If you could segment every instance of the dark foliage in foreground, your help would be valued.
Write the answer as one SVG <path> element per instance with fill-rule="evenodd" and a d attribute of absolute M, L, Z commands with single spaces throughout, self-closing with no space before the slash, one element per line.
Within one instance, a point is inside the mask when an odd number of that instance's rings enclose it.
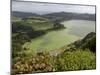
<path fill-rule="evenodd" d="M 18 58 L 20 59 L 16 61 L 18 62 L 13 63 L 12 68 L 13 69 L 12 72 L 14 74 L 21 74 L 28 73 L 43 72 L 47 72 L 60 71 L 64 71 L 79 70 L 95 69 L 96 67 L 96 58 L 94 53 L 88 50 L 85 50 L 85 51 L 81 49 L 79 49 L 77 50 L 72 52 L 68 51 L 66 51 L 63 53 L 55 57 L 49 55 L 49 53 L 44 53 L 46 52 L 39 54 L 38 54 L 35 56 L 25 57 L 27 58 L 23 57 L 25 58 Z"/>

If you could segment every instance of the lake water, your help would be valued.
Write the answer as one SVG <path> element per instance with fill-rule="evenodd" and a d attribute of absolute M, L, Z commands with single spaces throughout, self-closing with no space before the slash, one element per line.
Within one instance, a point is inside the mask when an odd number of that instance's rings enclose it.
<path fill-rule="evenodd" d="M 65 21 L 61 23 L 67 28 L 65 29 L 63 29 L 61 30 L 48 32 L 48 33 L 42 36 L 35 39 L 33 39 L 31 43 L 26 43 L 24 46 L 26 45 L 30 48 L 35 52 L 42 50 L 50 51 L 51 50 L 56 50 L 64 46 L 65 45 L 67 45 L 86 36 L 87 34 L 91 32 L 95 32 L 95 21 L 80 20 L 68 20 L 70 21 Z"/>

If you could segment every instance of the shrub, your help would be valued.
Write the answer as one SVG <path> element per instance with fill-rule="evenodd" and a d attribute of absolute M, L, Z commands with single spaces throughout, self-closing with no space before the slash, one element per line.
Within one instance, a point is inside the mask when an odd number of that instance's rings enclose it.
<path fill-rule="evenodd" d="M 55 63 L 54 67 L 55 65 L 55 70 L 58 71 L 63 71 L 78 70 L 82 70 L 95 69 L 96 67 L 96 59 L 95 54 L 88 50 L 83 50 L 85 51 L 78 49 L 80 50 L 72 51 L 74 52 L 67 51 L 58 56 L 57 57 Z"/>

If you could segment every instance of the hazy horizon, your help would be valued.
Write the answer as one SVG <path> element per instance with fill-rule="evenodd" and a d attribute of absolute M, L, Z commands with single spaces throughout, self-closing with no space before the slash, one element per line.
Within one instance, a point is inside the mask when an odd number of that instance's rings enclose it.
<path fill-rule="evenodd" d="M 95 6 L 91 6 L 81 5 L 73 5 L 69 4 L 71 5 L 67 4 L 56 4 L 52 3 L 54 4 L 48 3 L 40 3 L 32 2 L 28 2 L 22 1 L 24 2 L 20 1 L 12 1 L 12 11 L 24 12 L 35 13 L 42 15 L 42 14 L 46 14 L 58 12 L 65 12 L 80 13 L 95 14 Z"/>

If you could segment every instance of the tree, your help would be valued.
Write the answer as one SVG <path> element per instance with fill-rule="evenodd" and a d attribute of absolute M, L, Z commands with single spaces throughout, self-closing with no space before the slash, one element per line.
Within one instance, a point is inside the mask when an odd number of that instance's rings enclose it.
<path fill-rule="evenodd" d="M 55 22 L 57 23 L 54 23 L 53 27 L 54 25 L 54 29 L 56 29 L 65 28 L 63 24 L 60 24 L 59 22 Z"/>

